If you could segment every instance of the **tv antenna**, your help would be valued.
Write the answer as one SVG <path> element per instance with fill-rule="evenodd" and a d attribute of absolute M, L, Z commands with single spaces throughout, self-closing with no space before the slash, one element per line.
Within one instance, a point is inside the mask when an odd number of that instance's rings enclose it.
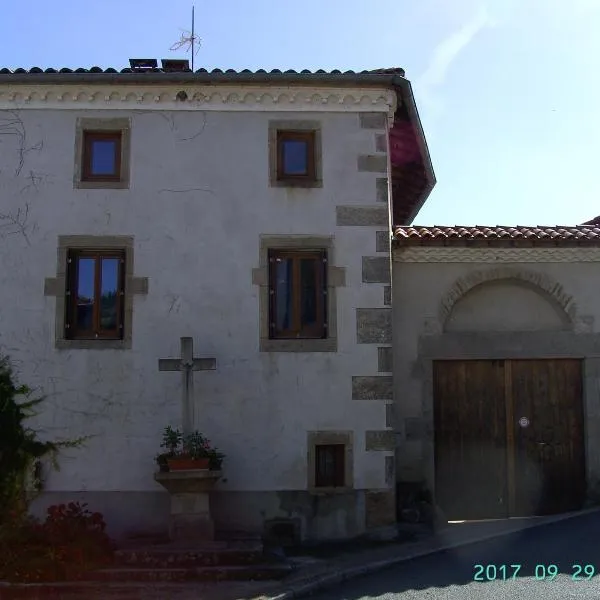
<path fill-rule="evenodd" d="M 169 50 L 174 51 L 184 48 L 186 52 L 191 50 L 191 70 L 194 71 L 194 57 L 200 49 L 200 44 L 201 40 L 195 34 L 195 15 L 194 6 L 192 6 L 192 23 L 191 32 L 187 30 L 181 30 L 182 32 L 180 40 L 171 46 Z M 198 47 L 196 49 L 196 42 Z"/>

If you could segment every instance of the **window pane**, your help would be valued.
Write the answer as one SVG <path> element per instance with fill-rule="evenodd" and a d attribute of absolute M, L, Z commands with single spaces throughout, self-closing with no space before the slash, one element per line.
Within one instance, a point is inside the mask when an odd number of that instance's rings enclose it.
<path fill-rule="evenodd" d="M 77 268 L 77 328 L 81 330 L 93 330 L 93 325 L 94 290 L 95 276 L 95 258 L 79 258 Z"/>
<path fill-rule="evenodd" d="M 120 260 L 117 258 L 103 258 L 101 268 L 101 303 L 100 328 L 103 329 L 113 330 L 117 328 L 118 323 L 117 318 L 117 302 L 118 284 L 119 266 Z"/>
<path fill-rule="evenodd" d="M 91 143 L 91 173 L 94 175 L 114 175 L 116 172 L 116 158 L 117 142 L 114 140 L 93 140 Z"/>
<path fill-rule="evenodd" d="M 277 331 L 282 331 L 289 330 L 292 325 L 292 295 L 293 285 L 292 276 L 293 261 L 290 259 L 281 259 L 277 258 L 275 264 L 275 274 L 276 280 L 275 284 L 276 314 L 275 326 Z"/>
<path fill-rule="evenodd" d="M 288 175 L 306 175 L 308 172 L 308 145 L 306 141 L 296 140 L 283 140 L 283 172 Z"/>
<path fill-rule="evenodd" d="M 318 300 L 317 293 L 317 275 L 319 266 L 317 260 L 312 259 L 303 259 L 300 261 L 301 311 L 301 320 L 302 326 L 313 326 L 318 324 L 318 315 L 317 304 Z"/>

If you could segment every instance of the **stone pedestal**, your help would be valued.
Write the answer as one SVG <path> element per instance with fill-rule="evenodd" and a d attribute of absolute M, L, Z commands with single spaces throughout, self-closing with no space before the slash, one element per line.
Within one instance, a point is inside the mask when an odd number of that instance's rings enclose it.
<path fill-rule="evenodd" d="M 160 472 L 155 473 L 155 480 L 168 490 L 170 497 L 170 519 L 169 536 L 174 541 L 214 541 L 214 524 L 211 517 L 209 498 L 209 493 L 221 475 L 221 471 L 196 470 L 194 471 L 182 471 Z"/>

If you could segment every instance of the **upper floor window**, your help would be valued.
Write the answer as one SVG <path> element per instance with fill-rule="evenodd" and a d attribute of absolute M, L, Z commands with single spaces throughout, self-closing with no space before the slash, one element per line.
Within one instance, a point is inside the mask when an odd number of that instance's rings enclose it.
<path fill-rule="evenodd" d="M 326 279 L 327 265 L 326 250 L 275 250 L 269 250 L 269 294 L 270 298 L 269 319 L 270 339 L 301 338 L 318 339 L 327 337 L 327 284 Z"/>
<path fill-rule="evenodd" d="M 66 339 L 123 339 L 123 334 L 125 265 L 125 250 L 97 251 L 78 249 L 68 251 L 65 332 Z"/>
<path fill-rule="evenodd" d="M 120 181 L 121 175 L 122 131 L 83 131 L 82 181 Z"/>
<path fill-rule="evenodd" d="M 316 177 L 315 150 L 315 132 L 302 130 L 298 131 L 281 130 L 277 132 L 277 177 L 278 181 L 315 181 Z"/>
<path fill-rule="evenodd" d="M 81 189 L 130 189 L 131 122 L 129 118 L 93 118 L 84 117 L 76 119 L 75 142 L 74 187 Z"/>

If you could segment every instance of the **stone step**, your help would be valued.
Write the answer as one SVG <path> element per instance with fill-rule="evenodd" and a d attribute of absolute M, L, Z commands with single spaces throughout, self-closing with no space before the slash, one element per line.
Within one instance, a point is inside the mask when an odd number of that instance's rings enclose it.
<path fill-rule="evenodd" d="M 86 575 L 85 580 L 99 582 L 140 582 L 144 581 L 155 582 L 212 581 L 212 582 L 225 581 L 277 580 L 282 579 L 291 573 L 293 569 L 289 564 L 264 564 L 260 565 L 236 566 L 216 566 L 185 568 L 111 568 L 92 571 Z"/>
<path fill-rule="evenodd" d="M 240 542 L 233 543 L 217 542 L 212 542 L 191 546 L 186 546 L 170 544 L 133 548 L 122 548 L 115 551 L 115 565 L 126 567 L 134 566 L 139 567 L 170 568 L 213 566 L 238 566 L 253 565 L 264 562 L 263 549 L 262 544 L 253 542 L 246 543 Z"/>

